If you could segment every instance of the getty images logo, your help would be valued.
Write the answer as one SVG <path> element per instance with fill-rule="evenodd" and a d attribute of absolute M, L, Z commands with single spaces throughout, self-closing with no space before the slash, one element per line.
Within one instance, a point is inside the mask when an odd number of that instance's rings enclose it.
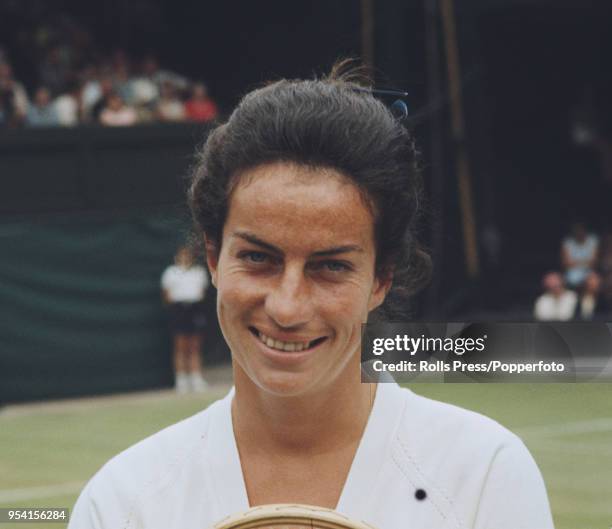
<path fill-rule="evenodd" d="M 450 337 L 426 337 L 424 334 L 418 337 L 413 337 L 405 334 L 400 336 L 399 334 L 394 337 L 384 338 L 374 338 L 372 341 L 372 354 L 379 356 L 387 352 L 405 352 L 412 356 L 418 353 L 424 352 L 428 353 L 443 352 L 451 352 L 460 356 L 468 352 L 481 352 L 485 349 L 486 335 L 476 338 Z"/>

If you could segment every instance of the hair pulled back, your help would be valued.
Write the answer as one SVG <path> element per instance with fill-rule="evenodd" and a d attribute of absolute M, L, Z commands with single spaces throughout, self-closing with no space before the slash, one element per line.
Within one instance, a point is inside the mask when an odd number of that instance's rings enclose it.
<path fill-rule="evenodd" d="M 406 310 L 408 297 L 420 288 L 429 278 L 431 266 L 429 256 L 419 248 L 415 233 L 422 191 L 421 180 L 413 138 L 383 103 L 374 98 L 364 86 L 363 79 L 355 77 L 354 71 L 342 72 L 346 63 L 339 63 L 326 78 L 307 80 L 280 80 L 248 93 L 241 101 L 228 120 L 211 131 L 203 147 L 197 154 L 197 161 L 191 177 L 189 202 L 196 225 L 206 236 L 207 240 L 219 249 L 231 192 L 241 172 L 268 163 L 283 161 L 317 168 L 331 168 L 346 176 L 360 189 L 375 218 L 376 272 L 381 279 L 393 274 L 393 285 L 380 311 L 387 318 L 399 318 Z"/>

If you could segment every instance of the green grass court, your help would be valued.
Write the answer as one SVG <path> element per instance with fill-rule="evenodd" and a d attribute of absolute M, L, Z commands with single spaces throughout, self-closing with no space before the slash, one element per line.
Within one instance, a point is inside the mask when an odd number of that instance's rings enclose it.
<path fill-rule="evenodd" d="M 520 435 L 532 452 L 543 473 L 548 489 L 557 529 L 607 529 L 612 527 L 612 384 L 504 384 L 413 384 L 412 388 L 418 393 L 481 412 L 497 420 Z M 72 507 L 82 485 L 111 456 L 148 435 L 198 411 L 223 394 L 217 391 L 208 397 L 196 396 L 177 397 L 168 391 L 154 394 L 122 396 L 33 406 L 10 407 L 0 412 L 0 507 Z M 61 528 L 66 524 L 30 523 L 6 524 L 0 527 L 23 529 Z"/>

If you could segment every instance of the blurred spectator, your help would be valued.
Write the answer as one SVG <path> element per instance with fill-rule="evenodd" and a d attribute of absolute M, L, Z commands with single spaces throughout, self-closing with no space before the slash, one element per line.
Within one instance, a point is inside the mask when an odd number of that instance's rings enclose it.
<path fill-rule="evenodd" d="M 585 279 L 583 291 L 580 301 L 579 317 L 583 320 L 591 320 L 595 316 L 597 308 L 597 300 L 601 285 L 601 280 L 598 274 L 593 272 Z"/>
<path fill-rule="evenodd" d="M 5 94 L 0 88 L 0 127 L 4 127 L 8 126 L 12 112 L 12 104 L 9 94 Z"/>
<path fill-rule="evenodd" d="M 45 7 L 41 11 L 29 27 L 21 29 L 19 55 L 21 63 L 19 71 L 29 79 L 28 90 L 36 88 L 37 100 L 31 108 L 25 88 L 14 78 L 7 50 L 0 46 L 0 127 L 8 127 L 53 125 L 56 121 L 63 126 L 72 126 L 81 123 L 101 123 L 101 112 L 107 110 L 105 120 L 107 124 L 120 125 L 153 121 L 209 121 L 217 115 L 216 104 L 207 97 L 205 85 L 196 85 L 190 99 L 188 117 L 184 103 L 191 81 L 178 73 L 161 68 L 155 55 L 146 56 L 136 72 L 132 67 L 134 63 L 126 50 L 118 49 L 110 54 L 98 51 L 91 31 L 71 16 Z M 121 109 L 117 110 L 117 101 L 109 102 L 111 92 L 117 93 L 123 101 Z M 55 98 L 49 107 L 49 94 Z M 39 87 L 45 87 L 46 91 L 39 91 Z"/>
<path fill-rule="evenodd" d="M 69 51 L 65 46 L 55 45 L 47 51 L 45 56 L 39 68 L 39 78 L 42 84 L 48 87 L 54 93 L 59 93 L 65 88 L 71 74 L 71 56 Z"/>
<path fill-rule="evenodd" d="M 13 93 L 11 90 L 0 85 L 0 126 L 5 127 L 15 126 L 17 124 Z"/>
<path fill-rule="evenodd" d="M 156 112 L 159 120 L 167 122 L 176 122 L 185 120 L 185 108 L 184 104 L 177 95 L 175 87 L 170 82 L 164 82 L 162 85 L 160 98 L 157 104 Z"/>
<path fill-rule="evenodd" d="M 56 98 L 53 104 L 57 115 L 58 121 L 61 126 L 74 126 L 79 123 L 80 95 L 80 86 L 76 80 L 72 80 L 69 84 L 67 90 Z"/>
<path fill-rule="evenodd" d="M 89 64 L 84 67 L 80 73 L 81 87 L 81 107 L 80 112 L 81 116 L 84 121 L 90 121 L 92 118 L 92 108 L 102 97 L 102 88 L 100 79 L 99 70 L 95 64 Z"/>
<path fill-rule="evenodd" d="M 121 97 L 126 104 L 131 105 L 133 104 L 133 97 L 129 66 L 128 62 L 122 61 L 116 64 L 113 71 L 113 85 L 114 89 Z"/>
<path fill-rule="evenodd" d="M 7 62 L 0 62 L 0 108 L 2 113 L 1 124 L 11 126 L 17 126 L 23 122 L 26 116 L 29 103 L 28 97 L 23 85 L 14 79 L 11 65 Z"/>
<path fill-rule="evenodd" d="M 612 233 L 608 233 L 604 238 L 602 246 L 601 268 L 602 276 L 602 291 L 603 299 L 608 310 L 612 310 Z"/>
<path fill-rule="evenodd" d="M 101 113 L 107 106 L 109 99 L 114 92 L 112 78 L 108 76 L 105 76 L 100 79 L 97 91 L 92 86 L 91 90 L 92 92 L 89 97 L 92 98 L 97 94 L 97 98 L 89 108 L 85 117 L 95 122 L 99 122 Z"/>
<path fill-rule="evenodd" d="M 545 291 L 535 302 L 534 311 L 534 316 L 537 321 L 567 321 L 572 319 L 575 315 L 577 303 L 577 294 L 574 292 L 565 288 L 561 274 L 554 272 L 550 272 L 544 276 L 542 283 Z"/>
<path fill-rule="evenodd" d="M 159 91 L 157 86 L 153 82 L 146 78 L 142 77 L 132 78 L 130 82 L 130 91 L 132 98 L 132 104 L 139 107 L 153 107 L 159 96 Z"/>
<path fill-rule="evenodd" d="M 142 66 L 143 77 L 149 79 L 157 86 L 160 91 L 163 84 L 168 83 L 178 90 L 187 90 L 189 85 L 188 79 L 174 72 L 166 70 L 162 70 L 159 65 L 157 58 L 152 55 L 150 55 L 144 59 Z"/>
<path fill-rule="evenodd" d="M 157 104 L 160 97 L 160 89 L 156 83 L 148 76 L 142 72 L 140 74 L 130 79 L 129 83 L 131 102 L 138 112 L 139 120 L 143 122 L 153 121 L 156 117 Z"/>
<path fill-rule="evenodd" d="M 119 93 L 113 92 L 109 96 L 105 107 L 100 114 L 100 124 L 107 126 L 125 126 L 134 125 L 137 121 L 137 114 L 134 108 L 125 104 Z"/>
<path fill-rule="evenodd" d="M 51 102 L 51 95 L 49 91 L 46 87 L 39 87 L 36 91 L 34 97 L 34 101 L 28 110 L 26 121 L 26 124 L 31 127 L 42 127 L 57 126 L 60 124 L 56 108 Z"/>
<path fill-rule="evenodd" d="M 186 119 L 197 122 L 206 122 L 214 120 L 218 114 L 218 110 L 216 104 L 208 97 L 206 85 L 202 83 L 196 83 L 193 87 L 191 97 L 185 104 Z"/>
<path fill-rule="evenodd" d="M 159 93 L 156 85 L 145 79 L 135 79 L 130 82 L 131 87 L 132 105 L 136 109 L 138 116 L 138 121 L 143 123 L 154 122 L 157 116 L 156 111 L 157 104 L 159 97 Z"/>
<path fill-rule="evenodd" d="M 580 289 L 583 285 L 587 278 L 593 271 L 598 259 L 599 242 L 597 236 L 588 232 L 584 223 L 577 222 L 572 225 L 570 235 L 563 241 L 561 253 L 561 261 L 565 274 L 565 279 L 568 286 L 574 289 Z"/>

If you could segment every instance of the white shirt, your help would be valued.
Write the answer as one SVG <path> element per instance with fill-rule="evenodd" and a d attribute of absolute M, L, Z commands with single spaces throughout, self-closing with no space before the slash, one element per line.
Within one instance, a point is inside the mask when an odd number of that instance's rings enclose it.
<path fill-rule="evenodd" d="M 163 289 L 167 291 L 170 302 L 196 302 L 202 300 L 209 283 L 207 274 L 202 266 L 194 266 L 187 268 L 172 265 L 165 270 L 161 279 L 161 285 Z"/>
<path fill-rule="evenodd" d="M 493 529 L 553 529 L 545 486 L 538 468 L 520 439 L 491 419 L 457 407 L 427 399 L 390 383 L 379 385 L 373 409 L 341 494 L 337 510 L 351 517 L 365 521 L 379 529 L 441 529 L 458 528 Z M 206 529 L 224 517 L 249 509 L 248 500 L 232 426 L 230 393 L 227 397 L 194 416 L 153 435 L 112 459 L 95 475 L 82 492 L 72 514 L 68 529 Z M 414 496 L 417 489 L 426 491 L 426 498 L 420 501 Z"/>
<path fill-rule="evenodd" d="M 542 294 L 536 301 L 534 309 L 534 315 L 536 320 L 541 321 L 567 321 L 572 319 L 575 313 L 577 301 L 577 294 L 573 291 L 567 290 L 557 297 L 549 293 Z"/>
<path fill-rule="evenodd" d="M 100 122 L 106 126 L 130 126 L 136 124 L 138 117 L 136 110 L 128 106 L 124 106 L 117 110 L 106 108 L 100 113 Z"/>
<path fill-rule="evenodd" d="M 596 255 L 599 245 L 599 241 L 597 236 L 589 234 L 583 242 L 578 241 L 572 237 L 566 238 L 563 244 L 565 250 L 571 259 L 580 263 L 584 263 L 593 259 Z M 577 286 L 584 282 L 592 270 L 591 267 L 584 264 L 579 264 L 568 269 L 565 276 L 566 280 L 570 286 Z"/>
<path fill-rule="evenodd" d="M 53 103 L 60 125 L 65 126 L 74 126 L 78 124 L 78 103 L 75 97 L 69 94 L 63 94 L 56 98 Z"/>

